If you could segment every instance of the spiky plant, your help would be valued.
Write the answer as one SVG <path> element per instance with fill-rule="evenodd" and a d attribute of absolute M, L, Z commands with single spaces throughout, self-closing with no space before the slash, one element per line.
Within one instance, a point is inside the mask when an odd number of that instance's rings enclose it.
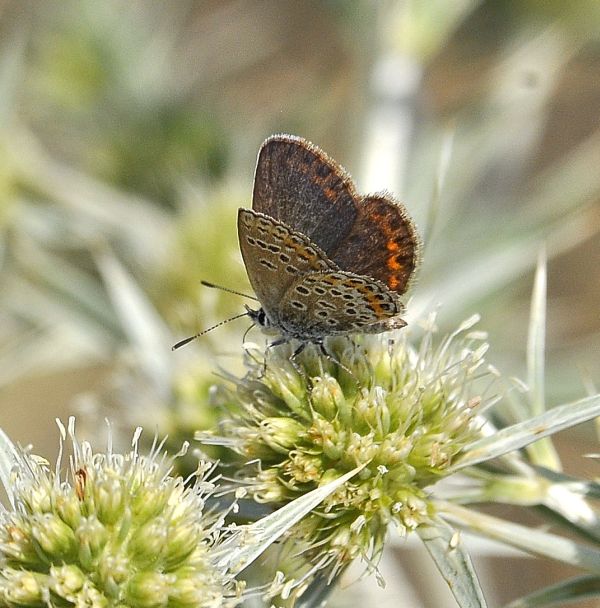
<path fill-rule="evenodd" d="M 544 412 L 543 389 L 543 312 L 545 297 L 545 264 L 541 259 L 533 301 L 530 344 L 530 378 L 529 405 L 514 409 L 522 419 L 511 425 L 495 422 L 510 394 L 485 359 L 488 347 L 483 333 L 472 328 L 477 319 L 470 319 L 446 337 L 437 338 L 434 317 L 430 318 L 420 339 L 413 339 L 409 328 L 396 334 L 351 340 L 338 338 L 326 341 L 329 358 L 309 347 L 292 361 L 293 346 L 248 352 L 246 376 L 232 378 L 215 393 L 217 403 L 233 412 L 222 424 L 220 433 L 198 435 L 205 441 L 229 446 L 249 462 L 238 477 L 258 503 L 283 505 L 360 465 L 361 471 L 287 534 L 288 551 L 298 557 L 294 592 L 299 598 L 307 588 L 331 586 L 355 559 L 363 559 L 368 570 L 376 568 L 391 529 L 400 540 L 415 532 L 421 538 L 461 606 L 485 606 L 485 601 L 467 553 L 461 545 L 458 528 L 478 533 L 538 555 L 550 556 L 593 573 L 599 572 L 600 546 L 585 547 L 570 540 L 484 515 L 477 508 L 477 503 L 507 503 L 525 506 L 542 505 L 574 529 L 600 541 L 600 519 L 584 496 L 596 494 L 596 484 L 586 482 L 573 483 L 560 473 L 560 461 L 548 437 L 556 432 L 600 414 L 600 395 L 591 396 Z"/>

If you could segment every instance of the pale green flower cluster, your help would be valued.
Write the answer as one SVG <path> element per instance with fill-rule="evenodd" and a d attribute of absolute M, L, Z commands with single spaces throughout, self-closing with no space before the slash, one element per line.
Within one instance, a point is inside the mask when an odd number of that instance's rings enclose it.
<path fill-rule="evenodd" d="M 138 453 L 137 446 L 128 454 L 93 453 L 89 445 L 74 443 L 70 480 L 63 480 L 43 462 L 29 455 L 22 455 L 12 474 L 12 508 L 3 512 L 0 530 L 0 605 L 29 607 L 68 606 L 102 608 L 106 606 L 201 608 L 233 607 L 240 603 L 243 586 L 213 564 L 212 553 L 218 546 L 222 536 L 221 521 L 205 513 L 205 502 L 215 487 L 205 479 L 209 467 L 200 468 L 195 483 L 184 484 L 184 479 L 169 476 L 172 459 L 159 458 L 162 445 L 146 457 Z"/>
<path fill-rule="evenodd" d="M 394 341 L 385 336 L 369 336 L 355 341 L 336 338 L 325 342 L 330 358 L 325 358 L 315 349 L 309 348 L 290 362 L 291 346 L 267 350 L 266 366 L 249 356 L 250 371 L 231 388 L 218 391 L 220 402 L 230 408 L 231 418 L 224 426 L 223 441 L 249 460 L 260 459 L 260 469 L 248 471 L 245 479 L 257 501 L 282 504 L 360 465 L 364 467 L 359 474 L 323 501 L 322 505 L 295 528 L 294 539 L 305 541 L 315 568 L 330 567 L 332 574 L 360 555 L 373 563 L 381 552 L 388 527 L 391 523 L 404 535 L 430 521 L 435 512 L 427 488 L 446 475 L 447 470 L 463 447 L 479 435 L 480 420 L 476 417 L 484 399 L 487 372 L 484 357 L 487 347 L 482 332 L 470 331 L 474 320 L 463 325 L 457 332 L 436 343 L 432 321 L 419 343 L 413 347 L 406 331 L 396 334 Z"/>

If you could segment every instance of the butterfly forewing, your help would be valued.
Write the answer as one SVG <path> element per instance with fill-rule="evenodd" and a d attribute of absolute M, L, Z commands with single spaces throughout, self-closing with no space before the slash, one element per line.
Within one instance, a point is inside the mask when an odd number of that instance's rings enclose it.
<path fill-rule="evenodd" d="M 327 335 L 344 334 L 360 332 L 367 333 L 377 333 L 393 327 L 401 327 L 406 324 L 398 317 L 396 322 L 390 323 L 403 309 L 396 294 L 380 282 L 348 272 L 336 271 L 326 271 L 313 273 L 297 277 L 289 286 L 280 304 L 279 321 L 288 334 L 306 339 L 312 339 Z"/>
<path fill-rule="evenodd" d="M 300 138 L 288 135 L 277 135 L 266 140 L 260 150 L 256 168 L 252 209 L 281 221 L 306 236 L 328 254 L 351 230 L 357 215 L 357 203 L 359 199 L 351 179 L 342 167 L 317 147 Z"/>
<path fill-rule="evenodd" d="M 336 270 L 337 266 L 313 243 L 304 235 L 291 229 L 284 224 L 268 216 L 246 209 L 239 209 L 238 214 L 238 234 L 241 252 L 250 282 L 260 302 L 271 319 L 277 318 L 277 309 L 289 286 L 299 275 L 329 270 Z"/>

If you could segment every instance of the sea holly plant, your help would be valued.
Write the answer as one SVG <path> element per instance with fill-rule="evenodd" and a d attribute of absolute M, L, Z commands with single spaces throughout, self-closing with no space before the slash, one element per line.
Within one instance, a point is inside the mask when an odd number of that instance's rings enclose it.
<path fill-rule="evenodd" d="M 401 537 L 418 534 L 461 607 L 487 605 L 469 556 L 461 542 L 461 529 L 483 535 L 535 555 L 553 558 L 580 568 L 594 581 L 585 585 L 577 579 L 522 600 L 514 606 L 537 606 L 539 597 L 580 599 L 598 582 L 600 574 L 600 518 L 588 498 L 600 496 L 600 487 L 594 483 L 573 479 L 561 473 L 560 460 L 549 438 L 555 433 L 600 415 L 600 394 L 546 410 L 543 390 L 544 374 L 545 260 L 541 256 L 533 296 L 528 348 L 528 387 L 516 382 L 510 387 L 486 360 L 486 334 L 476 329 L 477 316 L 466 321 L 452 333 L 439 339 L 433 314 L 414 339 L 415 325 L 393 334 L 325 340 L 327 355 L 309 347 L 293 359 L 293 344 L 265 350 L 248 345 L 245 377 L 230 376 L 213 394 L 216 403 L 229 412 L 218 432 L 197 435 L 204 441 L 231 447 L 248 463 L 237 476 L 254 500 L 274 507 L 286 504 L 357 467 L 363 468 L 286 533 L 284 546 L 296 560 L 296 584 L 289 582 L 290 596 L 304 606 L 318 605 L 354 559 L 363 559 L 368 570 L 375 570 L 391 529 Z M 539 508 L 593 543 L 585 545 L 560 535 L 522 526 L 480 513 L 475 506 L 487 501 Z M 501 416 L 508 410 L 516 419 L 509 423 Z"/>
<path fill-rule="evenodd" d="M 228 507 L 210 506 L 211 497 L 218 491 L 218 478 L 210 479 L 214 466 L 201 461 L 195 475 L 187 480 L 171 475 L 174 459 L 185 452 L 186 446 L 174 457 L 167 457 L 159 443 L 145 456 L 139 449 L 140 428 L 135 434 L 129 453 L 114 453 L 110 443 L 104 453 L 94 453 L 89 443 L 76 440 L 72 418 L 68 428 L 72 449 L 69 475 L 61 475 L 61 456 L 53 470 L 45 460 L 16 447 L 0 430 L 0 476 L 10 504 L 2 508 L 0 524 L 0 605 L 37 607 L 71 606 L 101 608 L 112 606 L 128 607 L 227 608 L 239 605 L 249 596 L 271 595 L 283 585 L 279 575 L 261 588 L 249 589 L 238 575 L 287 529 L 357 471 L 341 477 L 251 525 L 237 526 L 226 523 L 226 515 L 237 510 L 237 501 L 244 493 L 240 490 Z M 61 455 L 67 433 L 61 423 Z"/>

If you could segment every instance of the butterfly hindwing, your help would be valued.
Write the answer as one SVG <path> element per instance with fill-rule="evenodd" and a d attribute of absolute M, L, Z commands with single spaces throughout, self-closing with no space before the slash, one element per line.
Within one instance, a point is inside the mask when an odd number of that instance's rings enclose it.
<path fill-rule="evenodd" d="M 292 335 L 302 332 L 312 335 L 330 335 L 356 333 L 377 333 L 395 327 L 401 327 L 406 324 L 398 316 L 402 311 L 402 307 L 396 294 L 380 282 L 344 271 L 321 271 L 297 277 L 288 287 L 279 308 L 278 320 L 284 331 Z"/>
<path fill-rule="evenodd" d="M 415 226 L 403 206 L 386 194 L 377 194 L 364 197 L 358 206 L 358 214 L 350 232 L 338 243 L 337 248 L 329 253 L 330 258 L 341 268 L 357 274 L 367 276 L 385 283 L 389 289 L 403 295 L 407 288 L 418 264 L 420 251 L 418 235 Z"/>

